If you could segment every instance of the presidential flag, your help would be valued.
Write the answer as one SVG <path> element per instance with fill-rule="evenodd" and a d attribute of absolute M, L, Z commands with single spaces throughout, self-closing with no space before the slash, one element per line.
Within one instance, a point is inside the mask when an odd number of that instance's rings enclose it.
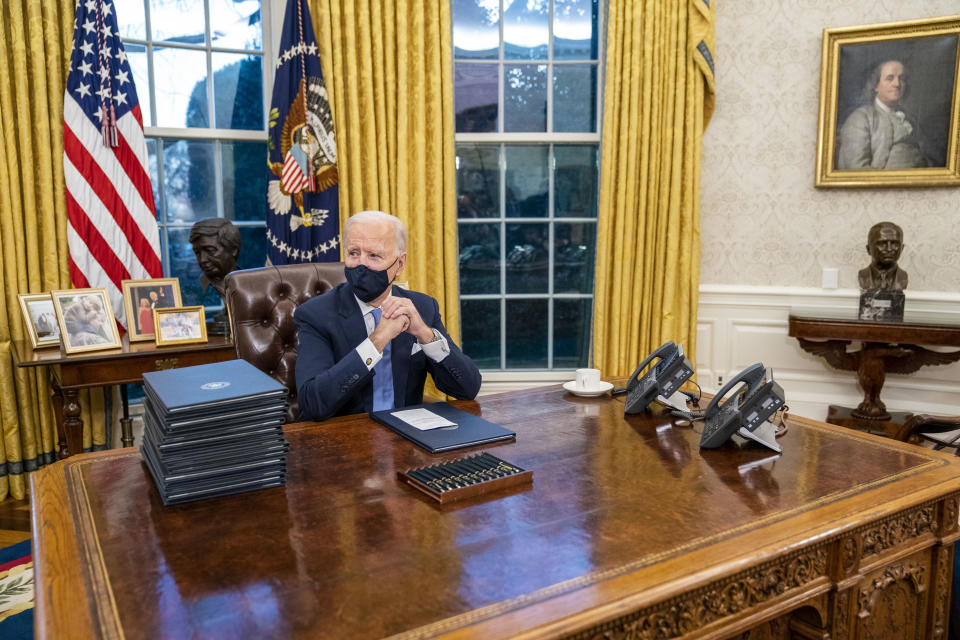
<path fill-rule="evenodd" d="M 339 261 L 339 217 L 338 176 L 333 122 L 308 6 L 306 0 L 288 0 L 286 8 L 276 69 L 268 126 L 267 236 L 269 262 L 275 265 L 303 262 Z"/>
<path fill-rule="evenodd" d="M 103 287 L 109 292 L 115 316 L 124 325 L 121 283 L 123 279 L 148 279 L 162 276 L 158 228 L 156 220 L 153 193 L 148 171 L 148 154 L 144 137 L 141 112 L 129 65 L 120 39 L 112 0 L 79 0 L 75 14 L 73 46 L 64 99 L 64 170 L 68 227 L 69 271 L 74 288 Z"/>

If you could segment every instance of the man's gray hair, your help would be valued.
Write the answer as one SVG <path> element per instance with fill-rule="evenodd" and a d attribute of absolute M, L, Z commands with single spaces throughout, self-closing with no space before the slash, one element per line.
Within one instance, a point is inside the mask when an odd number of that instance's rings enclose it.
<path fill-rule="evenodd" d="M 354 222 L 362 222 L 393 223 L 395 230 L 395 239 L 397 254 L 405 253 L 407 247 L 408 235 L 407 229 L 401 220 L 395 216 L 382 211 L 374 210 L 366 210 L 358 212 L 349 217 L 344 227 L 343 234 L 344 242 L 349 235 L 349 230 Z"/>

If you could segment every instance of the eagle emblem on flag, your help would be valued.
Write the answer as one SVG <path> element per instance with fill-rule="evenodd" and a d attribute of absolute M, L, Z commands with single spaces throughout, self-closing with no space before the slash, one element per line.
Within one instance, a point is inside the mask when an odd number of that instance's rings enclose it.
<path fill-rule="evenodd" d="M 291 216 L 291 231 L 301 225 L 323 224 L 328 212 L 323 212 L 320 220 L 313 220 L 313 213 L 304 207 L 304 193 L 316 193 L 324 191 L 338 183 L 338 175 L 336 163 L 336 150 L 332 121 L 325 90 L 319 78 L 309 84 L 303 81 L 290 109 L 280 127 L 280 154 L 283 162 L 270 162 L 270 170 L 278 178 L 268 181 L 268 203 L 272 212 L 279 215 L 288 214 L 295 203 L 299 216 Z"/>

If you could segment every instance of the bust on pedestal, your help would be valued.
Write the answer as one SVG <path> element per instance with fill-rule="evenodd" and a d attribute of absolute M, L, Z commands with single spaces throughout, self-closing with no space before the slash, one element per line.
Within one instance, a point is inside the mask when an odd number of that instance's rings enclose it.
<path fill-rule="evenodd" d="M 200 279 L 202 290 L 206 291 L 211 285 L 224 302 L 224 287 L 223 280 L 226 275 L 235 269 L 241 246 L 240 232 L 231 221 L 221 218 L 207 218 L 196 222 L 191 229 L 189 238 L 199 265 L 203 273 Z M 226 336 L 230 333 L 225 309 L 206 324 L 208 335 Z"/>
<path fill-rule="evenodd" d="M 861 291 L 859 313 L 860 320 L 902 321 L 904 312 L 904 297 L 903 290 L 907 287 L 908 277 L 906 272 L 898 266 L 897 262 L 902 252 L 903 244 L 903 233 L 899 226 L 891 222 L 881 222 L 872 226 L 868 234 L 867 252 L 871 255 L 871 264 L 858 272 L 858 278 Z"/>

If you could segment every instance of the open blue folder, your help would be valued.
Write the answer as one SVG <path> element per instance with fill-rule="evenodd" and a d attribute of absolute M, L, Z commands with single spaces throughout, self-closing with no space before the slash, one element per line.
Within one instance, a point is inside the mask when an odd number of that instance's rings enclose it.
<path fill-rule="evenodd" d="M 369 413 L 371 418 L 412 442 L 432 453 L 436 453 L 493 442 L 515 440 L 516 436 L 515 432 L 477 416 L 461 410 L 447 403 L 439 402 L 407 406 L 400 409 L 386 410 Z M 421 430 L 396 417 L 395 412 L 424 408 L 456 424 L 456 427 L 444 427 L 427 430 Z"/>

